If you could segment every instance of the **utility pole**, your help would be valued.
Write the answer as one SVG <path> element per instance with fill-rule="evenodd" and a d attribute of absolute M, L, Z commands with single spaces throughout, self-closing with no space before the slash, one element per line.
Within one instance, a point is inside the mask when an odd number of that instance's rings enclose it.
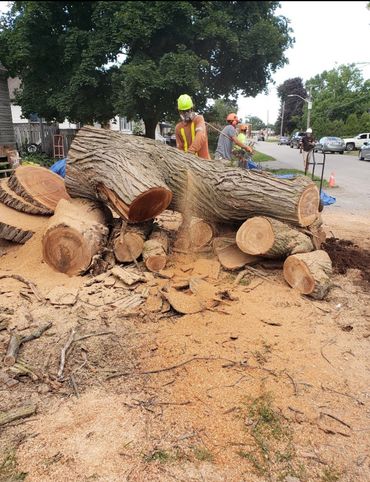
<path fill-rule="evenodd" d="M 285 107 L 285 100 L 284 100 L 282 105 L 281 122 L 280 133 L 280 137 L 282 136 L 284 131 L 283 130 L 284 115 Z"/>
<path fill-rule="evenodd" d="M 310 120 L 312 105 L 312 101 L 311 94 L 312 88 L 310 85 L 309 90 L 309 95 L 307 101 L 308 106 L 307 115 L 307 130 L 310 126 Z"/>

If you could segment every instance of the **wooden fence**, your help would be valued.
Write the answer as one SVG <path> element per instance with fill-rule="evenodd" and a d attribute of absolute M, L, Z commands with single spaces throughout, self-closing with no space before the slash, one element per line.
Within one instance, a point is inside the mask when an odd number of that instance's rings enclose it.
<path fill-rule="evenodd" d="M 18 151 L 21 153 L 25 152 L 27 145 L 34 143 L 40 146 L 40 151 L 46 153 L 50 158 L 54 157 L 54 135 L 59 134 L 63 136 L 64 153 L 65 157 L 67 154 L 73 139 L 77 131 L 76 129 L 61 129 L 56 125 L 49 125 L 37 123 L 21 123 L 17 124 L 13 124 L 17 147 Z"/>

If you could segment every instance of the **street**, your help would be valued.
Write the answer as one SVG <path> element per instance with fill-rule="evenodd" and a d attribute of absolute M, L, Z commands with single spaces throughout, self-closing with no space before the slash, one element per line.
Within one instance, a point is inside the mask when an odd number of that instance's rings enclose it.
<path fill-rule="evenodd" d="M 349 212 L 366 212 L 370 215 L 370 162 L 364 161 L 359 161 L 357 156 L 353 156 L 345 153 L 343 155 L 337 154 L 326 154 L 324 179 L 328 180 L 332 172 L 335 176 L 335 188 L 324 188 L 325 193 L 330 195 L 336 198 L 336 202 L 329 208 L 335 210 L 339 208 Z M 263 167 L 268 167 L 274 169 L 282 168 L 287 169 L 291 168 L 303 170 L 303 163 L 302 156 L 298 150 L 285 145 L 279 145 L 276 143 L 259 141 L 255 146 L 255 150 L 274 157 L 277 161 L 263 163 Z M 323 158 L 322 153 L 315 153 L 316 162 L 321 162 Z M 321 166 L 316 166 L 315 175 L 321 177 Z M 312 172 L 312 166 L 310 166 L 310 172 Z"/>

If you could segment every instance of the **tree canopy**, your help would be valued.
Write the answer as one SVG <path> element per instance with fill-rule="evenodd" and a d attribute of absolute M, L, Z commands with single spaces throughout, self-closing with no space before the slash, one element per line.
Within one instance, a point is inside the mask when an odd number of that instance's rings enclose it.
<path fill-rule="evenodd" d="M 153 137 L 155 125 L 162 119 L 176 116 L 176 97 L 185 92 L 193 97 L 198 108 L 204 108 L 208 99 L 236 96 L 239 90 L 245 96 L 253 96 L 265 90 L 274 72 L 288 61 L 283 52 L 292 45 L 291 30 L 285 17 L 273 15 L 280 2 L 272 1 L 181 1 L 55 2 L 15 1 L 9 15 L 3 17 L 0 30 L 0 58 L 11 74 L 19 76 L 22 81 L 22 89 L 17 98 L 25 115 L 35 112 L 48 120 L 60 120 L 64 118 L 77 122 L 107 121 L 117 113 L 132 118 L 139 117 L 144 120 L 147 135 Z M 124 59 L 120 67 L 115 63 L 120 53 Z"/>

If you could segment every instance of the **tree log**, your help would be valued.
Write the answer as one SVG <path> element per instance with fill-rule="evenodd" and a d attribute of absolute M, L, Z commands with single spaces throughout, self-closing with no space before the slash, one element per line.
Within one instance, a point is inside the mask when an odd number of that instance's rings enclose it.
<path fill-rule="evenodd" d="M 158 171 L 155 160 L 142 153 L 141 149 L 145 150 L 146 141 L 142 138 L 87 126 L 79 130 L 72 143 L 68 156 L 65 180 L 68 192 L 74 197 L 82 197 L 99 200 L 105 202 L 122 217 L 128 221 L 139 222 L 151 219 L 167 208 L 171 201 L 172 195 Z M 126 138 L 136 137 L 133 143 Z"/>
<path fill-rule="evenodd" d="M 67 192 L 65 186 L 64 181 L 60 176 L 45 168 L 37 166 L 19 166 L 9 179 L 8 186 L 17 194 L 22 197 L 27 201 L 36 206 L 49 210 L 54 211 L 60 199 L 64 199 L 68 200 L 70 197 Z"/>
<path fill-rule="evenodd" d="M 143 251 L 144 243 L 152 228 L 152 223 L 150 222 L 142 223 L 134 225 L 129 225 L 125 222 L 123 222 L 120 232 L 113 244 L 114 253 L 116 258 L 119 262 L 131 262 L 140 257 Z"/>
<path fill-rule="evenodd" d="M 4 204 L 0 203 L 0 238 L 10 241 L 22 244 L 32 237 L 34 233 L 44 226 L 48 220 L 43 216 L 32 215 L 19 212 L 9 207 Z"/>
<path fill-rule="evenodd" d="M 50 219 L 48 226 L 43 236 L 42 242 L 43 250 L 43 259 L 55 270 L 72 276 L 84 273 L 90 266 L 93 258 L 102 248 L 105 244 L 108 234 L 109 229 L 105 226 L 106 220 L 106 214 L 97 203 L 87 200 L 75 199 L 71 201 L 61 200 L 58 204 L 54 214 Z"/>
<path fill-rule="evenodd" d="M 312 251 L 314 248 L 310 238 L 298 230 L 291 227 L 284 223 L 272 218 L 258 216 L 251 218 L 244 222 L 238 230 L 236 236 L 236 242 L 239 248 L 245 253 L 256 256 L 262 256 L 270 258 L 276 258 L 285 257 L 291 254 L 302 253 Z"/>
<path fill-rule="evenodd" d="M 5 180 L 0 181 L 0 201 L 6 205 L 18 211 L 23 212 L 30 214 L 51 215 L 53 211 L 43 207 L 39 207 L 27 201 L 23 198 L 10 189 L 8 185 L 8 179 L 3 179 Z"/>
<path fill-rule="evenodd" d="M 208 223 L 202 219 L 198 218 L 192 218 L 190 222 L 189 231 L 190 243 L 193 248 L 200 248 L 205 246 L 210 243 L 214 235 L 214 229 L 210 223 Z"/>
<path fill-rule="evenodd" d="M 214 238 L 212 243 L 214 252 L 217 256 L 219 261 L 223 268 L 229 270 L 233 270 L 241 268 L 246 265 L 256 264 L 261 258 L 257 256 L 250 255 L 240 250 L 235 241 L 235 233 L 233 237 L 222 237 Z"/>
<path fill-rule="evenodd" d="M 277 178 L 268 173 L 229 167 L 225 167 L 222 162 L 205 160 L 150 139 L 85 126 L 79 131 L 71 147 L 67 164 L 66 186 L 71 195 L 102 199 L 110 203 L 121 216 L 136 223 L 153 217 L 165 209 L 171 200 L 171 190 L 173 195 L 171 207 L 180 212 L 186 217 L 190 215 L 200 217 L 206 221 L 228 223 L 243 221 L 249 217 L 257 215 L 271 216 L 299 226 L 307 226 L 315 220 L 319 213 L 319 192 L 315 184 L 305 176 L 299 176 L 291 180 Z"/>
<path fill-rule="evenodd" d="M 324 299 L 330 288 L 330 277 L 332 273 L 332 263 L 328 254 L 322 250 L 312 251 L 314 252 L 291 255 L 285 260 L 283 268 L 283 274 L 285 279 L 290 286 L 296 289 L 301 293 L 312 297 L 316 299 Z"/>
<path fill-rule="evenodd" d="M 153 272 L 157 272 L 161 270 L 165 267 L 167 260 L 168 242 L 168 238 L 167 233 L 163 230 L 159 229 L 155 229 L 151 234 L 149 239 L 144 244 L 143 253 L 143 259 L 147 269 Z"/>

